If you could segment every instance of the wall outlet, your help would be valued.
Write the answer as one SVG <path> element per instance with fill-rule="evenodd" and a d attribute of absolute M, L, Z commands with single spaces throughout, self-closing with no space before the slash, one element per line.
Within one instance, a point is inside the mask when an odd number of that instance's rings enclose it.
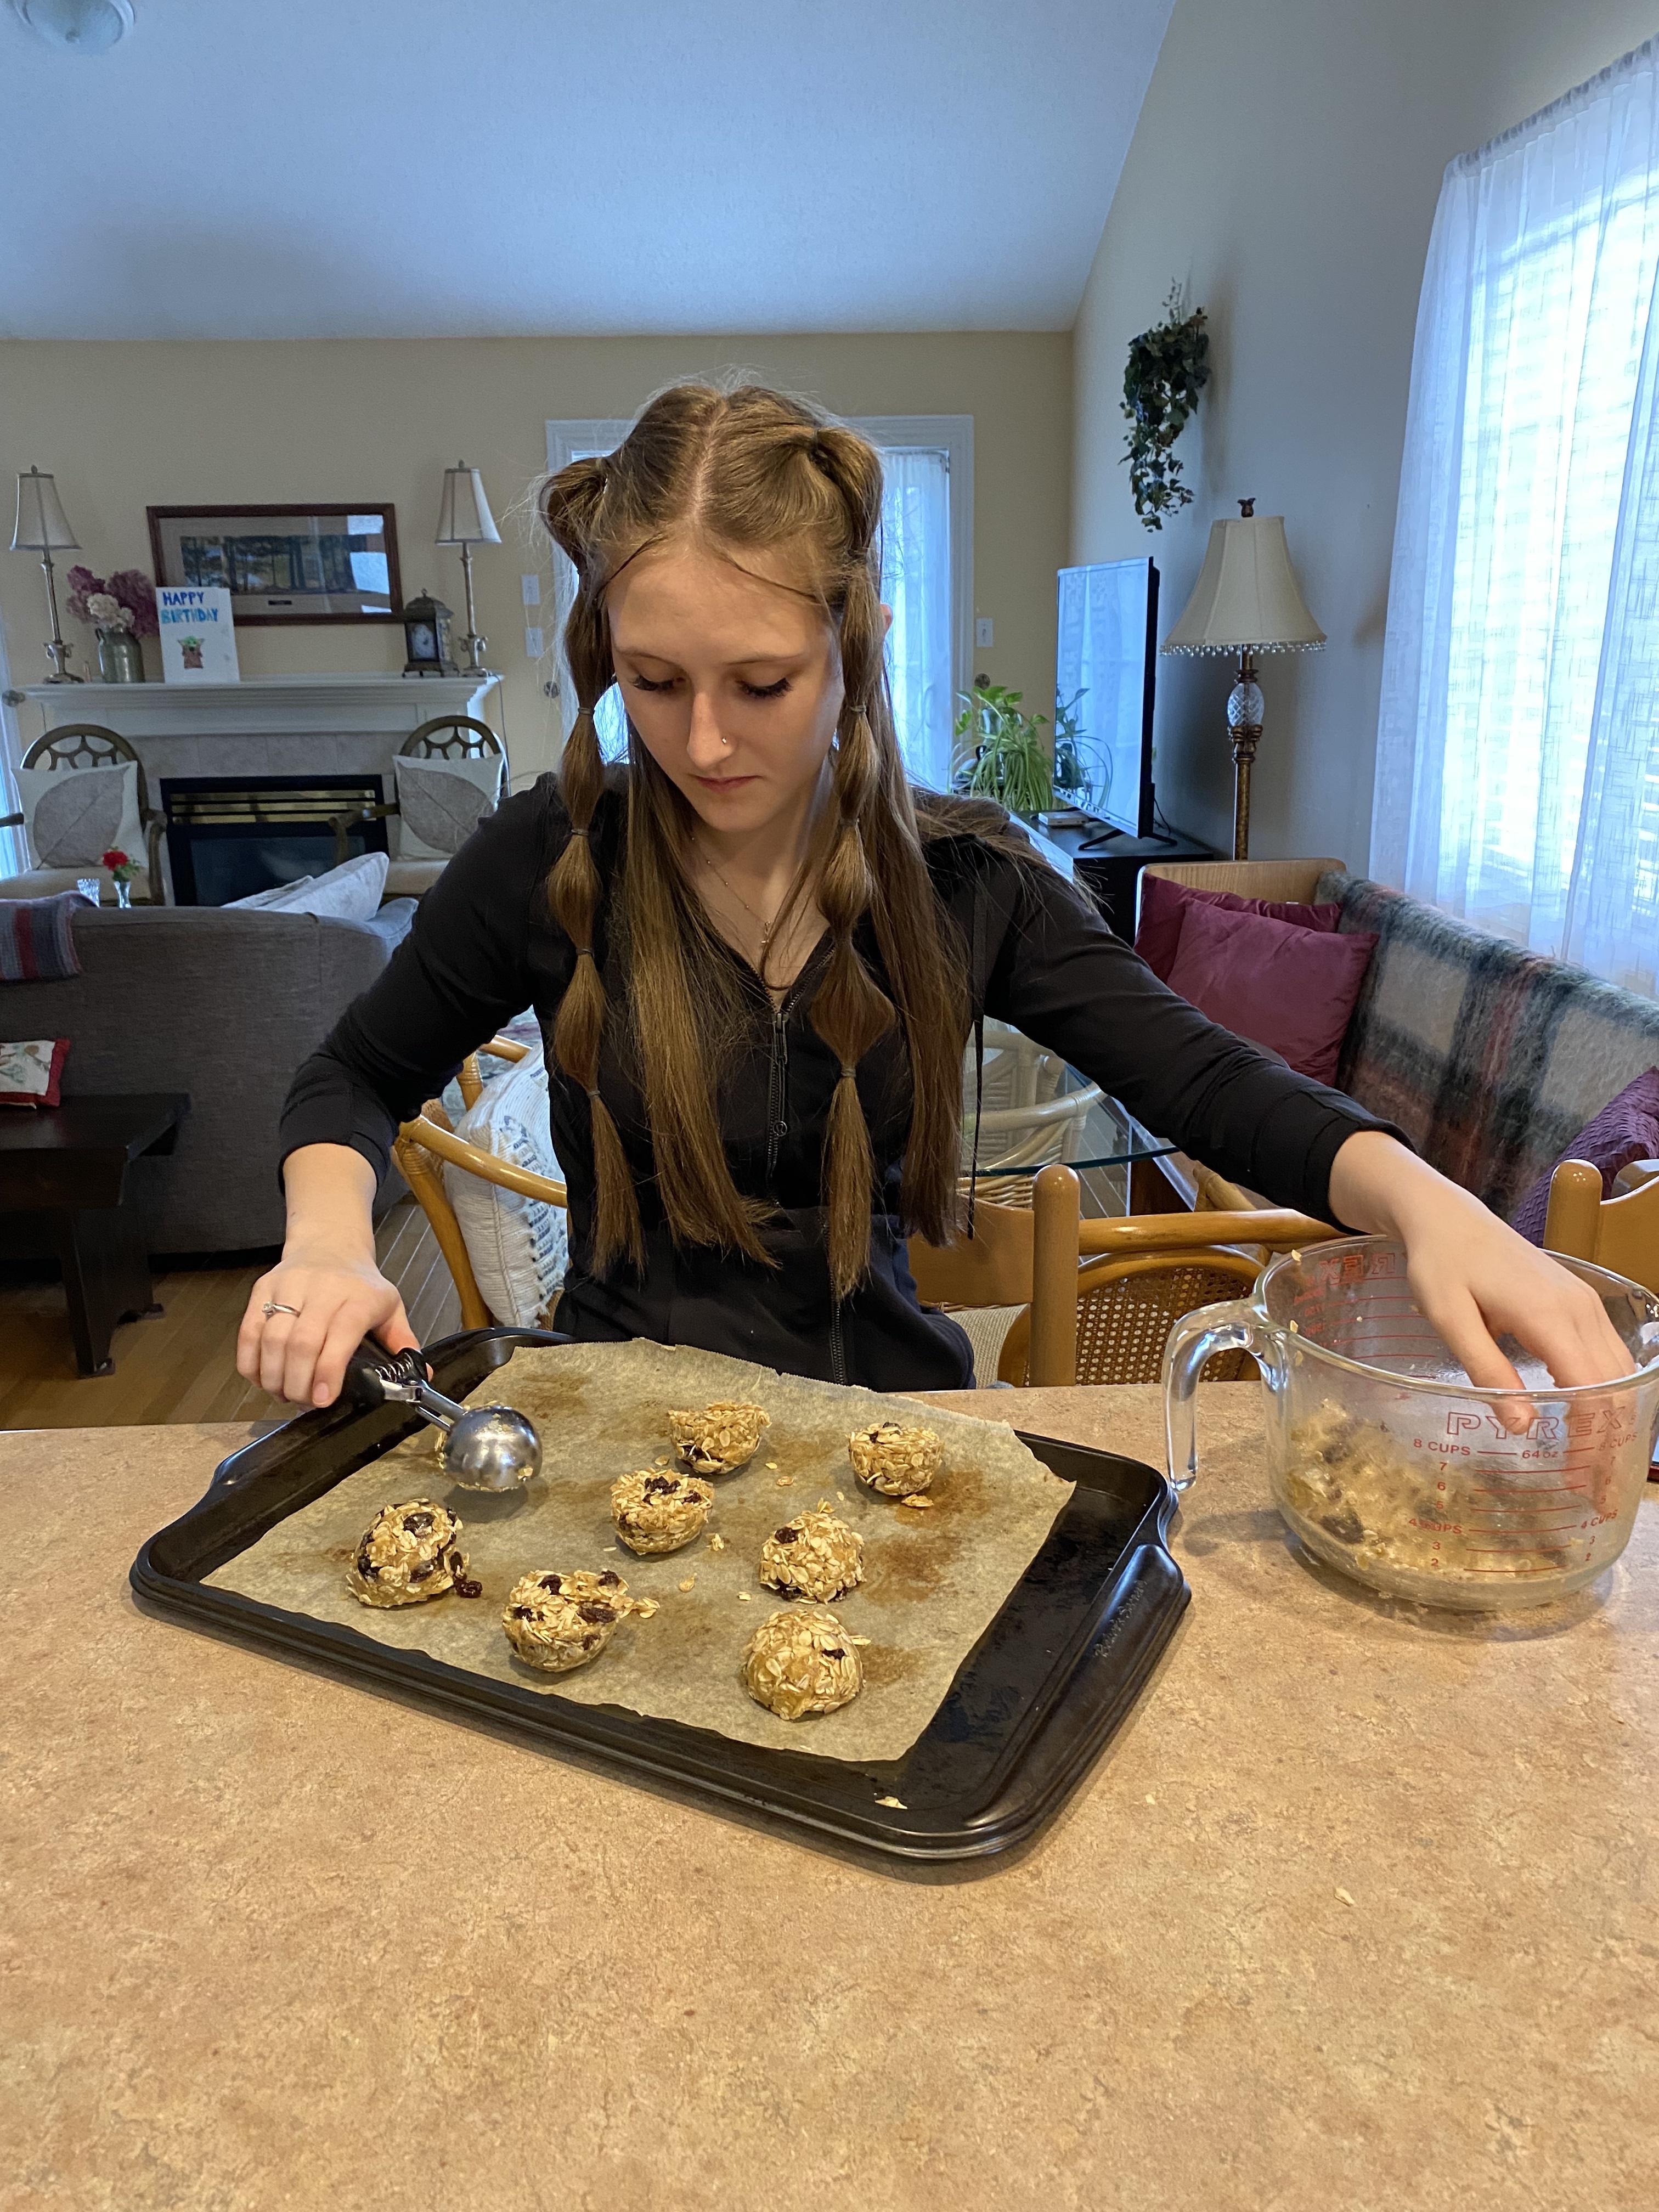
<path fill-rule="evenodd" d="M 526 606 L 538 606 L 541 602 L 541 580 L 538 573 L 521 574 L 522 602 Z"/>
<path fill-rule="evenodd" d="M 526 625 L 525 630 L 525 647 L 526 657 L 533 660 L 538 660 L 544 656 L 544 630 L 540 626 Z"/>
<path fill-rule="evenodd" d="M 994 646 L 994 620 L 987 616 L 975 618 L 975 643 L 976 647 L 990 647 Z"/>

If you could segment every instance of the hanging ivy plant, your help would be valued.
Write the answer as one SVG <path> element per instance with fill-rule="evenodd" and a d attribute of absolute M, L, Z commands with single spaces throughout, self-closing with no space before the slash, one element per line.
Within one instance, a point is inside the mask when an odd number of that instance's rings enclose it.
<path fill-rule="evenodd" d="M 1131 341 L 1125 374 L 1122 412 L 1131 425 L 1126 453 L 1135 511 L 1148 529 L 1162 529 L 1164 514 L 1176 511 L 1193 499 L 1171 450 L 1193 413 L 1209 374 L 1206 317 L 1201 308 L 1182 316 L 1180 285 L 1173 286 L 1165 307 L 1164 319 Z"/>

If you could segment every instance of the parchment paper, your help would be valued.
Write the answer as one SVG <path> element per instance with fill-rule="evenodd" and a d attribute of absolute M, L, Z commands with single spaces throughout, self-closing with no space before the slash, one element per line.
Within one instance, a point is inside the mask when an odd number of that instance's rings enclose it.
<path fill-rule="evenodd" d="M 437 1468 L 434 1430 L 407 1441 L 290 1517 L 207 1578 L 211 1583 L 483 1674 L 586 1704 L 616 1705 L 720 1731 L 742 1741 L 855 1760 L 889 1761 L 902 1756 L 934 1714 L 961 1663 L 1037 1553 L 1074 1486 L 1053 1475 L 1002 1425 L 919 1406 L 908 1411 L 874 1392 L 809 1381 L 722 1356 L 639 1342 L 523 1349 L 472 1393 L 471 1402 L 510 1402 L 532 1418 L 543 1440 L 543 1474 L 526 1490 L 506 1498 L 450 1486 Z M 841 1711 L 786 1723 L 750 1699 L 738 1678 L 740 1652 L 759 1622 L 787 1601 L 758 1581 L 759 1549 L 768 1534 L 824 1498 L 865 1538 L 865 1581 L 834 1608 L 853 1634 L 864 1635 L 865 1691 Z M 641 1560 L 620 1546 L 610 1518 L 609 1488 L 617 1475 L 670 1456 L 666 1412 L 718 1400 L 750 1400 L 769 1411 L 773 1423 L 748 1469 L 718 1479 L 708 1530 L 681 1553 Z M 586 1568 L 617 1571 L 632 1593 L 659 1601 L 656 1618 L 624 1621 L 596 1662 L 571 1674 L 551 1677 L 519 1662 L 504 1638 L 500 1616 L 511 1585 L 525 1572 Z M 465 1524 L 460 1543 L 484 1592 L 388 1612 L 364 1607 L 349 1593 L 344 1571 L 352 1547 L 381 1505 L 421 1495 L 438 1499 Z M 933 1426 L 945 1447 L 932 1510 L 918 1511 L 867 1492 L 851 1474 L 846 1438 L 855 1426 L 895 1418 Z"/>

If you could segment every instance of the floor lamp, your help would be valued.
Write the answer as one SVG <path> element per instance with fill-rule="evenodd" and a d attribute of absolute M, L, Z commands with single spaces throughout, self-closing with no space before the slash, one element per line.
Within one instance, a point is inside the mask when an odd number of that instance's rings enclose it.
<path fill-rule="evenodd" d="M 1164 641 L 1163 651 L 1170 653 L 1237 653 L 1239 665 L 1226 710 L 1235 773 L 1233 859 L 1248 858 L 1251 771 L 1262 727 L 1263 702 L 1254 656 L 1256 653 L 1319 649 L 1327 641 L 1306 605 L 1288 555 L 1282 516 L 1256 517 L 1254 500 L 1243 499 L 1239 517 L 1214 521 L 1200 573 L 1188 605 Z"/>

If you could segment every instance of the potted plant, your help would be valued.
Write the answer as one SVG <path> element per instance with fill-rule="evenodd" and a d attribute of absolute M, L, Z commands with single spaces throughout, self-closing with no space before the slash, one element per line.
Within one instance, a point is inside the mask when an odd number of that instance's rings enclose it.
<path fill-rule="evenodd" d="M 70 614 L 94 627 L 98 638 L 100 675 L 106 683 L 143 682 L 145 673 L 138 639 L 159 635 L 155 589 L 148 577 L 137 570 L 117 571 L 103 580 L 79 563 L 68 572 L 71 592 L 68 603 Z"/>
<path fill-rule="evenodd" d="M 1193 413 L 1209 374 L 1206 316 L 1200 308 L 1183 316 L 1180 285 L 1172 286 L 1163 321 L 1131 340 L 1125 374 L 1121 411 L 1131 425 L 1124 458 L 1130 470 L 1131 491 L 1136 513 L 1148 529 L 1161 530 L 1164 514 L 1178 510 L 1193 498 L 1170 450 Z"/>
<path fill-rule="evenodd" d="M 979 680 L 969 692 L 960 695 L 963 707 L 954 725 L 957 759 L 952 782 L 958 792 L 994 799 L 1013 813 L 1030 817 L 1052 805 L 1054 789 L 1053 765 L 1044 735 L 1048 718 L 1024 712 L 1022 692 Z"/>

